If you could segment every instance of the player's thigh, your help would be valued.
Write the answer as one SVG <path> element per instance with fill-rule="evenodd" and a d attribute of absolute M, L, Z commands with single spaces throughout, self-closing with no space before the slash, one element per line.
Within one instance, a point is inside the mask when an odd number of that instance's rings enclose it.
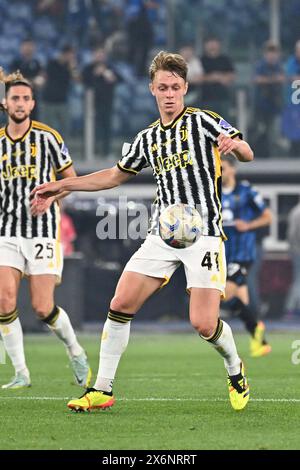
<path fill-rule="evenodd" d="M 225 300 L 228 301 L 237 296 L 239 288 L 239 286 L 233 282 L 228 280 L 227 280 L 226 284 L 225 293 Z"/>
<path fill-rule="evenodd" d="M 192 287 L 190 290 L 190 319 L 192 326 L 204 336 L 211 336 L 215 331 L 219 316 L 220 299 L 221 295 L 219 290 L 212 288 L 200 288 Z"/>
<path fill-rule="evenodd" d="M 177 250 L 170 248 L 163 242 L 159 236 L 149 234 L 139 249 L 135 252 L 126 265 L 117 286 L 115 295 L 111 303 L 111 309 L 127 313 L 135 313 L 152 294 L 169 281 L 172 275 L 179 265 L 180 261 L 177 256 Z"/>
<path fill-rule="evenodd" d="M 248 304 L 249 302 L 249 296 L 247 282 L 247 268 L 244 266 L 237 263 L 228 263 L 228 275 L 226 284 L 225 295 L 225 300 L 228 301 L 235 297 L 239 298 L 243 303 Z"/>
<path fill-rule="evenodd" d="M 237 292 L 236 296 L 245 304 L 248 305 L 249 303 L 249 295 L 248 286 L 246 285 L 241 285 L 243 286 L 238 286 Z"/>
<path fill-rule="evenodd" d="M 15 237 L 0 237 L 0 266 L 1 270 L 0 275 L 0 311 L 7 313 L 13 310 L 16 305 L 16 301 L 19 285 L 25 265 L 25 259 L 21 251 L 19 240 Z"/>
<path fill-rule="evenodd" d="M 12 311 L 16 307 L 18 291 L 22 274 L 19 270 L 12 267 L 6 266 L 0 266 L 0 313 L 8 313 Z"/>
<path fill-rule="evenodd" d="M 35 311 L 39 316 L 44 317 L 50 313 L 53 308 L 54 304 L 54 293 L 56 282 L 56 276 L 52 274 L 42 274 L 38 275 L 33 275 L 29 276 L 29 282 L 30 294 L 32 306 Z"/>
<path fill-rule="evenodd" d="M 128 271 L 124 271 L 121 276 L 117 285 L 115 293 L 110 305 L 111 309 L 125 313 L 136 313 L 146 300 L 165 283 L 165 279 L 145 275 L 141 273 Z"/>

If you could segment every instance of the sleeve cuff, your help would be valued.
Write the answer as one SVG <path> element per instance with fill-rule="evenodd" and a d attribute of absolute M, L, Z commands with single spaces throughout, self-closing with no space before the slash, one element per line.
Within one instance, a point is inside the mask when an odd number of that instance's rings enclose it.
<path fill-rule="evenodd" d="M 74 164 L 73 163 L 72 161 L 68 163 L 62 167 L 58 169 L 56 169 L 56 172 L 57 174 L 60 173 Z"/>
<path fill-rule="evenodd" d="M 138 171 L 132 169 L 128 169 L 124 167 L 118 162 L 117 165 L 118 168 L 122 171 L 126 173 L 132 174 L 136 174 L 134 175 L 138 174 Z"/>
<path fill-rule="evenodd" d="M 241 132 L 239 131 L 238 131 L 233 134 L 229 136 L 233 139 L 237 137 L 238 137 L 243 140 L 243 136 Z"/>

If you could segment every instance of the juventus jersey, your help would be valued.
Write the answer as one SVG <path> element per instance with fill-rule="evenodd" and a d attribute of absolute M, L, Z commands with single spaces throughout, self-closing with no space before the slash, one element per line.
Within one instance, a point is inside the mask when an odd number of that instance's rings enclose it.
<path fill-rule="evenodd" d="M 8 135 L 6 127 L 0 130 L 0 236 L 32 238 L 37 237 L 58 239 L 59 219 L 59 209 L 58 204 L 53 204 L 44 215 L 33 217 L 30 212 L 30 193 L 36 185 L 56 180 L 56 174 L 72 165 L 72 161 L 62 138 L 59 133 L 44 124 L 32 120 L 29 128 L 23 137 L 14 140 Z"/>
<path fill-rule="evenodd" d="M 166 207 L 173 204 L 184 203 L 197 208 L 202 218 L 203 224 L 203 235 L 225 237 L 222 229 L 221 206 L 221 166 L 220 155 L 217 145 L 217 138 L 221 132 L 233 138 L 242 136 L 240 132 L 215 112 L 188 107 L 166 127 L 158 120 L 137 135 L 132 144 L 123 144 L 122 157 L 118 164 L 119 169 L 126 172 L 137 174 L 144 168 L 150 166 L 157 183 L 157 197 L 155 201 L 150 228 L 151 233 L 158 234 L 158 219 L 161 211 Z"/>

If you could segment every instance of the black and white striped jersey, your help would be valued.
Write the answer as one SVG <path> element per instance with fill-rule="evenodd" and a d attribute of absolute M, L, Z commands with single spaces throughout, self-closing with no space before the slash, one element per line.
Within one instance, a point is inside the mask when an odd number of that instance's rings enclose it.
<path fill-rule="evenodd" d="M 238 136 L 243 138 L 240 132 L 215 112 L 187 107 L 169 125 L 165 126 L 158 120 L 147 128 L 138 133 L 132 144 L 123 144 L 122 157 L 118 163 L 119 170 L 136 174 L 144 168 L 151 165 L 157 185 L 157 197 L 154 204 L 150 227 L 151 233 L 158 233 L 158 220 L 161 210 L 170 205 L 180 203 L 184 203 L 197 208 L 201 215 L 203 222 L 203 235 L 212 236 L 223 236 L 221 210 L 221 162 L 216 140 L 221 132 L 233 138 Z"/>
<path fill-rule="evenodd" d="M 72 160 L 60 134 L 53 129 L 40 122 L 31 121 L 29 129 L 22 138 L 14 140 L 9 136 L 6 128 L 0 129 L 0 192 L 1 196 L 0 205 L 0 236 L 32 238 L 39 237 L 55 239 L 59 238 L 59 224 L 60 218 L 58 204 L 53 204 L 43 216 L 33 217 L 30 212 L 30 193 L 36 185 L 56 180 L 56 174 L 72 165 Z"/>

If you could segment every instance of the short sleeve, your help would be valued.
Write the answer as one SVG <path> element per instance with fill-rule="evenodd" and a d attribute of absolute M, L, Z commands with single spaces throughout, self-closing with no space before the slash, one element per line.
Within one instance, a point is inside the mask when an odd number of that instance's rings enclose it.
<path fill-rule="evenodd" d="M 52 131 L 48 133 L 48 138 L 50 153 L 52 164 L 56 173 L 60 173 L 73 164 L 69 151 L 60 134 L 56 131 L 52 130 Z"/>
<path fill-rule="evenodd" d="M 249 189 L 249 194 L 250 202 L 256 211 L 260 214 L 267 208 L 267 206 L 262 196 L 255 187 L 250 186 Z"/>
<path fill-rule="evenodd" d="M 120 170 L 129 173 L 133 174 L 137 174 L 144 168 L 148 167 L 149 163 L 145 156 L 144 150 L 145 140 L 145 136 L 140 132 L 135 138 L 132 143 L 124 143 L 122 149 L 122 156 L 117 165 Z"/>
<path fill-rule="evenodd" d="M 217 139 L 220 133 L 230 136 L 232 138 L 238 137 L 242 139 L 243 137 L 241 132 L 236 128 L 229 123 L 223 118 L 218 114 L 212 111 L 206 110 L 202 110 L 201 115 L 202 127 L 205 135 L 211 140 L 215 143 L 217 143 Z"/>

